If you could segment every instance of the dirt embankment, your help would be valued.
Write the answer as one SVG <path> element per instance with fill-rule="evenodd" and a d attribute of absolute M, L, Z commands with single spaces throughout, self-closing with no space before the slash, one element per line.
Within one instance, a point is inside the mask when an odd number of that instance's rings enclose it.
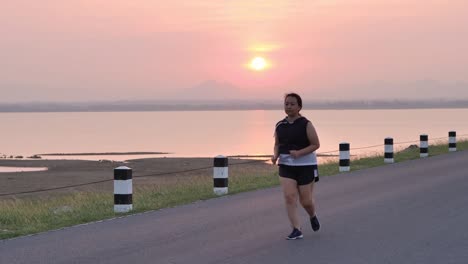
<path fill-rule="evenodd" d="M 132 168 L 134 178 L 133 183 L 135 187 L 156 185 L 173 184 L 180 180 L 201 177 L 210 179 L 213 175 L 213 158 L 151 158 L 147 159 L 130 160 L 126 162 L 73 160 L 0 160 L 0 166 L 15 167 L 48 167 L 47 171 L 23 172 L 12 172 L 0 173 L 0 199 L 9 199 L 13 198 L 46 196 L 79 191 L 98 191 L 113 192 L 113 169 L 120 166 L 126 166 Z M 229 176 L 241 173 L 253 173 L 274 172 L 276 167 L 258 160 L 236 159 L 229 159 Z M 47 189 L 60 188 L 56 190 L 27 193 L 31 191 Z M 26 192 L 24 194 L 10 195 L 3 194 Z M 63 186 L 79 185 L 71 188 L 61 188 Z M 86 183 L 103 181 L 92 185 Z"/>

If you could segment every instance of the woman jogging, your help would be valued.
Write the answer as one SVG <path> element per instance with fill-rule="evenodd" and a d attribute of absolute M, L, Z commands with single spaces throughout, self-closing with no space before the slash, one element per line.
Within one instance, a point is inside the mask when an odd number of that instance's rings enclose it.
<path fill-rule="evenodd" d="M 319 180 L 316 154 L 315 152 L 320 146 L 319 140 L 315 129 L 311 122 L 299 113 L 302 107 L 302 99 L 298 94 L 294 93 L 285 94 L 284 103 L 284 109 L 287 116 L 276 124 L 274 152 L 272 159 L 273 164 L 278 163 L 280 180 L 286 205 L 287 213 L 290 222 L 293 229 L 286 239 L 293 240 L 303 238 L 297 210 L 297 201 L 299 200 L 302 206 L 308 213 L 313 231 L 319 231 L 320 225 L 316 215 L 313 194 L 314 183 Z"/>

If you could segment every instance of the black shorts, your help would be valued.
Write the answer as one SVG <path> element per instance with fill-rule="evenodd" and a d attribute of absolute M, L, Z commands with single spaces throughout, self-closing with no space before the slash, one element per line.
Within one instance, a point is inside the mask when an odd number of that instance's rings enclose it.
<path fill-rule="evenodd" d="M 279 164 L 279 176 L 281 177 L 288 178 L 292 179 L 296 181 L 298 185 L 306 185 L 310 183 L 319 181 L 318 169 L 318 165 L 298 166 L 292 166 Z"/>

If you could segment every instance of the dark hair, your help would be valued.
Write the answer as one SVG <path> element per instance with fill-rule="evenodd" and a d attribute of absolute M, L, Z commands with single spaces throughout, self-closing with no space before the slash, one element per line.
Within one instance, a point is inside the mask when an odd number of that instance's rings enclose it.
<path fill-rule="evenodd" d="M 287 93 L 286 95 L 285 93 L 284 99 L 286 99 L 288 97 L 292 97 L 296 98 L 297 102 L 299 107 L 302 108 L 302 100 L 300 96 L 298 94 L 294 93 Z"/>

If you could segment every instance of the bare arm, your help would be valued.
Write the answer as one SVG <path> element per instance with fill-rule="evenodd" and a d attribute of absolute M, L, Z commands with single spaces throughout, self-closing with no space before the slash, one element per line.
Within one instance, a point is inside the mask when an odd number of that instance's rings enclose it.
<path fill-rule="evenodd" d="M 274 135 L 275 140 L 274 149 L 273 153 L 274 153 L 271 159 L 272 163 L 275 164 L 276 164 L 277 160 L 279 156 L 279 143 L 276 133 L 276 131 Z"/>
<path fill-rule="evenodd" d="M 294 150 L 290 151 L 291 156 L 295 158 L 306 155 L 315 151 L 320 148 L 320 144 L 319 139 L 316 131 L 314 127 L 311 122 L 308 122 L 306 129 L 307 136 L 310 143 L 310 145 L 302 149 L 298 150 Z"/>

